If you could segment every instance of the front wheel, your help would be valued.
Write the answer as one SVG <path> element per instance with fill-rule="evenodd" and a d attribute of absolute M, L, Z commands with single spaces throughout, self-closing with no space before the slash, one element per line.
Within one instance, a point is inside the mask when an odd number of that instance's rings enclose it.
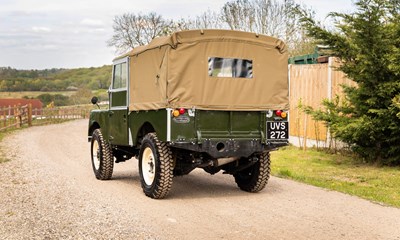
<path fill-rule="evenodd" d="M 253 165 L 245 169 L 234 174 L 235 181 L 240 189 L 244 191 L 251 192 L 255 193 L 260 191 L 265 188 L 266 185 L 270 176 L 270 156 L 269 152 L 263 152 L 259 157 L 259 161 Z"/>
<path fill-rule="evenodd" d="M 91 144 L 91 153 L 92 167 L 95 175 L 97 179 L 102 180 L 107 180 L 111 179 L 113 171 L 113 164 L 114 166 L 112 151 L 108 143 L 104 139 L 100 129 L 95 129 L 92 135 Z"/>
<path fill-rule="evenodd" d="M 142 188 L 146 196 L 157 199 L 160 199 L 166 197 L 170 190 L 172 186 L 173 170 L 173 165 L 172 154 L 170 149 L 166 143 L 159 141 L 155 133 L 148 133 L 143 139 L 140 150 L 139 157 L 139 171 L 141 183 Z"/>

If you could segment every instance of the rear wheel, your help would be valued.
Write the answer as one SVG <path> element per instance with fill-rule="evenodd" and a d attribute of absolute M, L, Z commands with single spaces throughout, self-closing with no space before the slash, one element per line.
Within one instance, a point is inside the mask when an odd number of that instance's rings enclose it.
<path fill-rule="evenodd" d="M 173 170 L 173 165 L 172 154 L 170 149 L 166 143 L 159 141 L 155 133 L 148 133 L 143 139 L 140 150 L 139 159 L 139 171 L 141 183 L 142 188 L 146 196 L 148 196 L 152 198 L 159 199 L 166 197 L 170 190 L 172 186 Z"/>
<path fill-rule="evenodd" d="M 251 192 L 258 192 L 265 188 L 266 185 L 270 176 L 270 156 L 269 152 L 264 152 L 259 156 L 260 160 L 248 168 L 245 169 L 234 174 L 235 181 L 240 189 L 244 191 Z"/>
<path fill-rule="evenodd" d="M 112 152 L 109 144 L 105 141 L 103 137 L 100 129 L 96 129 L 92 134 L 91 145 L 91 153 L 92 167 L 95 175 L 97 179 L 102 180 L 107 180 L 111 179 L 113 171 L 113 165 L 114 165 Z"/>

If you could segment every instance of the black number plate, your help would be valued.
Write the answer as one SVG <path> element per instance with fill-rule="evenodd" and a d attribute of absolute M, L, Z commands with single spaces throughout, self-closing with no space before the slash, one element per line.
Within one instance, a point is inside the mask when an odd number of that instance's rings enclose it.
<path fill-rule="evenodd" d="M 288 139 L 289 135 L 288 130 L 288 122 L 274 122 L 268 121 L 267 124 L 267 139 L 270 140 L 283 140 Z"/>

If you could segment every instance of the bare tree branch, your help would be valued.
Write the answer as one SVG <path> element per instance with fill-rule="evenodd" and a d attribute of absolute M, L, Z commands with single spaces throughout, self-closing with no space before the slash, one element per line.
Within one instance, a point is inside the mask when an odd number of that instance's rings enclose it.
<path fill-rule="evenodd" d="M 114 34 L 108 42 L 108 46 L 115 47 L 118 53 L 123 53 L 137 46 L 148 44 L 153 39 L 177 31 L 193 29 L 226 29 L 239 30 L 258 33 L 276 37 L 281 39 L 287 43 L 290 53 L 301 54 L 311 49 L 307 46 L 314 45 L 306 36 L 299 21 L 300 15 L 294 10 L 300 7 L 292 0 L 233 0 L 226 3 L 220 11 L 213 11 L 209 9 L 202 14 L 193 18 L 186 19 L 182 19 L 175 21 L 165 19 L 160 15 L 154 12 L 147 14 L 140 14 L 128 13 L 115 17 L 113 26 Z M 400 0 L 389 0 L 396 3 Z M 304 10 L 312 14 L 312 12 L 304 8 Z"/>
<path fill-rule="evenodd" d="M 114 34 L 111 39 L 107 41 L 108 46 L 115 47 L 117 53 L 122 53 L 134 48 L 138 46 L 144 45 L 150 43 L 153 38 L 161 36 L 171 33 L 172 20 L 166 20 L 162 18 L 162 16 L 154 12 L 147 14 L 140 14 L 127 13 L 120 16 L 115 16 L 113 26 Z"/>

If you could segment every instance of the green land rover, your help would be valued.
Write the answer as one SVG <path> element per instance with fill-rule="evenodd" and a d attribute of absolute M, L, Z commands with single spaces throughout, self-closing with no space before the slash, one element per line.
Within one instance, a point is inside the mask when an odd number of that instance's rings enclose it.
<path fill-rule="evenodd" d="M 112 177 L 114 163 L 123 162 L 135 156 L 138 160 L 140 180 L 144 193 L 151 198 L 164 198 L 171 189 L 174 176 L 186 175 L 196 168 L 201 168 L 212 175 L 222 170 L 226 174 L 232 174 L 239 189 L 250 192 L 258 192 L 266 186 L 270 173 L 270 151 L 288 144 L 288 85 L 287 52 L 285 44 L 278 39 L 253 33 L 224 30 L 192 30 L 179 32 L 166 37 L 155 38 L 149 45 L 138 47 L 113 61 L 112 81 L 109 91 L 109 106 L 107 110 L 96 109 L 91 112 L 89 121 L 88 136 L 91 146 L 92 165 L 96 179 L 107 180 Z M 95 96 L 91 101 L 96 104 Z"/>

